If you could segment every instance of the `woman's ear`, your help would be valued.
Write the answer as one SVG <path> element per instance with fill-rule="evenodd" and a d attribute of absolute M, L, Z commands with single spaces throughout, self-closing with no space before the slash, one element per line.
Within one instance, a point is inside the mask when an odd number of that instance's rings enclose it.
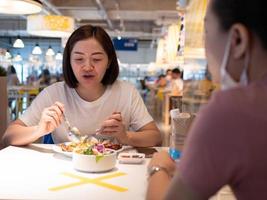
<path fill-rule="evenodd" d="M 239 59 L 244 58 L 244 57 L 246 54 L 248 48 L 250 48 L 250 33 L 246 27 L 244 25 L 240 24 L 236 24 L 231 27 L 232 35 L 232 40 L 231 44 L 232 48 L 232 54 L 234 59 Z"/>

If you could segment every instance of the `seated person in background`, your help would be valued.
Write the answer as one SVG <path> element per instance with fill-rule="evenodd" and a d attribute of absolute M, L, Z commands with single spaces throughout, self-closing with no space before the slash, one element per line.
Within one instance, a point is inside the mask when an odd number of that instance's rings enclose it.
<path fill-rule="evenodd" d="M 157 80 L 156 81 L 156 87 L 158 88 L 162 88 L 166 87 L 167 83 L 165 76 L 166 75 L 160 74 L 162 75 L 159 75 Z"/>
<path fill-rule="evenodd" d="M 178 68 L 174 68 L 172 71 L 171 89 L 171 93 L 174 95 L 178 95 L 182 96 L 183 94 L 183 81 L 181 77 L 181 72 Z"/>
<path fill-rule="evenodd" d="M 69 37 L 64 51 L 63 62 L 63 66 L 64 82 L 58 82 L 44 89 L 34 100 L 31 105 L 21 117 L 9 125 L 2 139 L 6 145 L 24 145 L 29 144 L 41 137 L 52 132 L 52 137 L 55 143 L 59 143 L 69 141 L 66 124 L 63 120 L 63 112 L 68 119 L 71 125 L 77 127 L 83 135 L 87 135 L 94 134 L 98 128 L 100 131 L 99 137 L 115 138 L 119 143 L 127 145 L 143 147 L 148 146 L 154 146 L 161 143 L 161 136 L 159 131 L 152 118 L 148 112 L 140 95 L 135 87 L 129 83 L 117 80 L 119 69 L 117 58 L 114 47 L 110 38 L 106 32 L 101 27 L 86 25 L 79 28 Z"/>
<path fill-rule="evenodd" d="M 8 66 L 7 73 L 7 86 L 9 87 L 16 86 L 20 84 L 20 82 L 17 75 L 15 67 L 13 65 L 9 65 L 11 66 Z M 11 115 L 16 115 L 16 104 L 15 106 L 11 106 L 16 102 L 16 98 L 12 95 L 14 97 L 9 97 L 8 100 L 8 105 L 11 111 Z M 16 93 L 17 95 L 17 92 Z"/>
<path fill-rule="evenodd" d="M 166 85 L 167 88 L 171 87 L 172 74 L 172 70 L 171 69 L 167 69 L 166 72 L 165 76 L 167 83 L 167 87 Z"/>
<path fill-rule="evenodd" d="M 167 69 L 166 72 L 166 76 L 165 76 L 167 81 L 171 81 L 172 77 L 172 70 L 171 69 Z"/>
<path fill-rule="evenodd" d="M 29 85 L 36 85 L 37 78 L 34 74 L 33 72 L 32 74 L 31 74 L 27 77 L 26 84 Z"/>
<path fill-rule="evenodd" d="M 178 165 L 172 160 L 166 152 L 155 154 L 150 164 L 151 173 L 147 196 L 147 200 L 168 199 L 197 200 L 208 199 L 224 186 L 229 184 L 237 199 L 248 200 L 267 199 L 267 124 L 267 28 L 266 0 L 254 0 L 252 4 L 251 0 L 209 0 L 205 21 L 205 43 L 207 59 L 212 77 L 221 84 L 222 91 L 215 92 L 207 106 L 200 111 L 189 132 L 184 151 Z"/>
<path fill-rule="evenodd" d="M 20 83 L 20 82 L 17 75 L 15 67 L 13 65 L 9 65 L 11 66 L 8 66 L 7 73 L 7 84 L 8 86 L 12 86 L 19 85 Z"/>
<path fill-rule="evenodd" d="M 140 79 L 141 93 L 143 100 L 146 101 L 147 94 L 149 91 L 149 90 L 146 85 L 146 81 L 148 77 L 146 76 L 142 79 Z"/>
<path fill-rule="evenodd" d="M 48 69 L 44 69 L 41 74 L 38 80 L 38 84 L 41 86 L 46 86 L 50 85 L 51 79 L 50 71 Z"/>
<path fill-rule="evenodd" d="M 167 84 L 167 82 L 165 76 L 166 75 L 161 74 L 156 81 L 157 95 L 156 93 L 157 98 L 161 101 L 163 101 L 164 96 L 163 93 L 165 88 Z"/>

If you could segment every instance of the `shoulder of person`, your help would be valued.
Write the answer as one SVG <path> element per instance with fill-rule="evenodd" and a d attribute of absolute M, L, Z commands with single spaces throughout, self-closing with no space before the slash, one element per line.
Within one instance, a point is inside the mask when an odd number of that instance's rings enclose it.
<path fill-rule="evenodd" d="M 213 96 L 212 97 L 211 101 L 220 106 L 227 107 L 226 109 L 237 110 L 235 109 L 239 110 L 243 107 L 247 105 L 255 96 L 260 95 L 258 91 L 257 93 L 257 88 L 252 85 L 247 85 L 249 86 L 241 87 L 237 87 L 232 89 L 221 91 L 215 91 Z"/>
<path fill-rule="evenodd" d="M 232 93 L 233 95 L 233 91 L 225 91 L 219 90 L 221 91 L 217 91 L 213 92 L 213 93 L 207 105 L 205 107 L 204 105 L 204 110 L 209 109 L 216 110 L 218 113 L 221 110 L 228 110 L 229 106 L 230 106 L 235 103 L 234 102 L 232 98 L 233 98 Z"/>
<path fill-rule="evenodd" d="M 115 88 L 120 88 L 121 90 L 125 90 L 129 92 L 132 90 L 136 89 L 134 85 L 132 83 L 125 81 L 121 80 L 117 80 L 113 83 L 112 87 Z"/>
<path fill-rule="evenodd" d="M 248 100 L 247 98 L 246 89 L 241 87 L 237 88 L 231 89 L 223 91 L 215 91 L 212 95 L 207 105 L 203 106 L 200 113 L 199 114 L 201 118 L 201 114 L 205 116 L 205 120 L 207 120 L 214 124 L 220 125 L 229 123 L 230 124 L 234 123 L 240 120 L 244 119 L 244 115 L 247 111 Z"/>
<path fill-rule="evenodd" d="M 44 88 L 44 91 L 48 92 L 51 93 L 49 92 L 54 92 L 61 93 L 67 89 L 68 90 L 70 89 L 67 84 L 63 81 L 59 82 L 57 82 L 50 85 Z"/>

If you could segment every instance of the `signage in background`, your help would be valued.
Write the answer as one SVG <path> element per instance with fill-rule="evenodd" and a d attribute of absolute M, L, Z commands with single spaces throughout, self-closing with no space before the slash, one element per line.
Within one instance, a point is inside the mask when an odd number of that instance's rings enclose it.
<path fill-rule="evenodd" d="M 120 39 L 114 38 L 113 41 L 114 46 L 116 50 L 127 51 L 137 51 L 138 47 L 138 39 L 134 38 L 122 38 Z"/>

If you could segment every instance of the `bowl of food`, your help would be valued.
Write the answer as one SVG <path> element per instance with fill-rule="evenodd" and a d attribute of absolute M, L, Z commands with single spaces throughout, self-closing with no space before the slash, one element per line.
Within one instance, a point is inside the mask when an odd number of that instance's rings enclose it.
<path fill-rule="evenodd" d="M 110 149 L 111 149 L 117 152 L 117 153 L 122 151 L 128 148 L 131 148 L 131 146 L 124 146 L 120 144 L 116 143 L 114 143 L 108 140 L 104 140 L 102 141 L 97 139 L 93 137 L 85 139 L 82 138 L 80 141 L 76 142 L 66 142 L 54 145 L 53 146 L 53 150 L 57 153 L 63 154 L 64 155 L 68 157 L 72 157 L 72 154 L 75 148 L 84 148 L 88 147 L 92 145 L 100 144 L 104 145 L 105 148 Z"/>
<path fill-rule="evenodd" d="M 102 172 L 111 170 L 115 167 L 116 163 L 117 152 L 111 149 L 105 148 L 104 145 L 100 144 L 90 144 L 92 145 L 79 146 L 75 148 L 73 152 L 72 159 L 74 169 L 79 170 L 77 171 L 92 172 Z"/>

